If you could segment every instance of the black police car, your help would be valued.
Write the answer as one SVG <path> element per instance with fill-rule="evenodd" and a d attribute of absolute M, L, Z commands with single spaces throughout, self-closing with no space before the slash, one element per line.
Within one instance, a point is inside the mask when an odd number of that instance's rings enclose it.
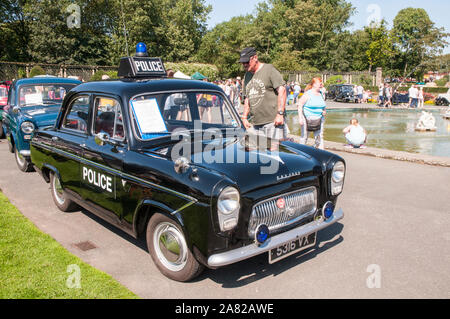
<path fill-rule="evenodd" d="M 354 94 L 353 85 L 343 84 L 339 84 L 335 85 L 332 85 L 328 87 L 327 91 L 326 98 L 329 99 L 336 101 L 349 102 L 356 102 L 357 100 L 356 96 Z"/>
<path fill-rule="evenodd" d="M 143 57 L 123 58 L 118 72 L 124 77 L 119 80 L 87 83 L 79 85 L 66 96 L 55 127 L 37 130 L 31 142 L 31 158 L 37 170 L 51 186 L 51 193 L 57 207 L 63 211 L 73 210 L 79 205 L 103 218 L 136 238 L 146 238 L 149 252 L 160 271 L 169 278 L 179 281 L 187 281 L 197 276 L 205 266 L 212 269 L 234 263 L 267 252 L 271 263 L 316 244 L 318 231 L 343 218 L 343 210 L 335 210 L 336 199 L 342 191 L 346 165 L 342 158 L 334 154 L 291 142 L 272 141 L 246 132 L 235 109 L 218 86 L 203 81 L 167 79 L 161 60 Z"/>

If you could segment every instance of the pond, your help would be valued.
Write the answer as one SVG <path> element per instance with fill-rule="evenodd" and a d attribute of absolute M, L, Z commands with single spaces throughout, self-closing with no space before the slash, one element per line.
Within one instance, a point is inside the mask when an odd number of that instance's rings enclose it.
<path fill-rule="evenodd" d="M 434 110 L 430 111 L 436 119 L 437 132 L 416 132 L 415 127 L 421 115 L 421 110 L 399 109 L 329 109 L 327 115 L 325 125 L 324 139 L 330 141 L 345 143 L 345 138 L 342 131 L 349 124 L 350 118 L 357 118 L 362 126 L 366 129 L 368 136 L 367 146 L 379 148 L 417 153 L 436 156 L 450 157 L 450 121 L 443 118 L 439 110 Z M 296 111 L 290 111 L 287 116 L 287 122 L 292 134 L 300 135 L 300 127 L 298 123 L 298 116 Z"/>

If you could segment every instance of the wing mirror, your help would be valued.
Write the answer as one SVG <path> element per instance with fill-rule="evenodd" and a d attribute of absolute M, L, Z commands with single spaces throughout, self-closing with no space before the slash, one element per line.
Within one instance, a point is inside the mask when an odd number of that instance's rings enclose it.
<path fill-rule="evenodd" d="M 100 146 L 105 146 L 103 145 L 109 144 L 115 146 L 119 145 L 119 143 L 111 138 L 109 134 L 103 131 L 95 135 L 95 143 Z"/>

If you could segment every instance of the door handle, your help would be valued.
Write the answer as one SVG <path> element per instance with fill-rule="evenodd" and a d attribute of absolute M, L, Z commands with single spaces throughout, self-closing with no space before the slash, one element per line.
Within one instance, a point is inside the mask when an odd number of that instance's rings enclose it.
<path fill-rule="evenodd" d="M 55 136 L 53 138 L 52 136 L 52 141 L 56 141 L 55 142 L 59 140 L 59 138 Z"/>

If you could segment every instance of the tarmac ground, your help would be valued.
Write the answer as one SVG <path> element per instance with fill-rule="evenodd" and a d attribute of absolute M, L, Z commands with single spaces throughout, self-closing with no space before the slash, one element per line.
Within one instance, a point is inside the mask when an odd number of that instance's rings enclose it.
<path fill-rule="evenodd" d="M 158 271 L 147 252 L 146 244 L 138 241 L 85 210 L 68 213 L 61 213 L 53 203 L 48 184 L 36 173 L 22 173 L 16 166 L 14 155 L 9 152 L 6 140 L 0 140 L 0 188 L 15 206 L 40 229 L 51 236 L 68 250 L 93 266 L 107 273 L 142 298 L 183 299 L 259 299 L 360 298 L 450 298 L 450 275 L 447 268 L 450 263 L 450 211 L 448 203 L 450 196 L 450 170 L 449 159 L 411 160 L 411 156 L 383 150 L 359 150 L 350 152 L 332 143 L 325 143 L 328 149 L 340 155 L 346 160 L 347 170 L 344 190 L 338 201 L 338 207 L 343 209 L 345 216 L 343 220 L 318 233 L 318 246 L 270 265 L 266 254 L 215 270 L 207 270 L 193 282 L 180 283 L 169 280 Z M 86 251 L 79 249 L 76 245 L 82 242 L 90 242 L 94 248 Z"/>

